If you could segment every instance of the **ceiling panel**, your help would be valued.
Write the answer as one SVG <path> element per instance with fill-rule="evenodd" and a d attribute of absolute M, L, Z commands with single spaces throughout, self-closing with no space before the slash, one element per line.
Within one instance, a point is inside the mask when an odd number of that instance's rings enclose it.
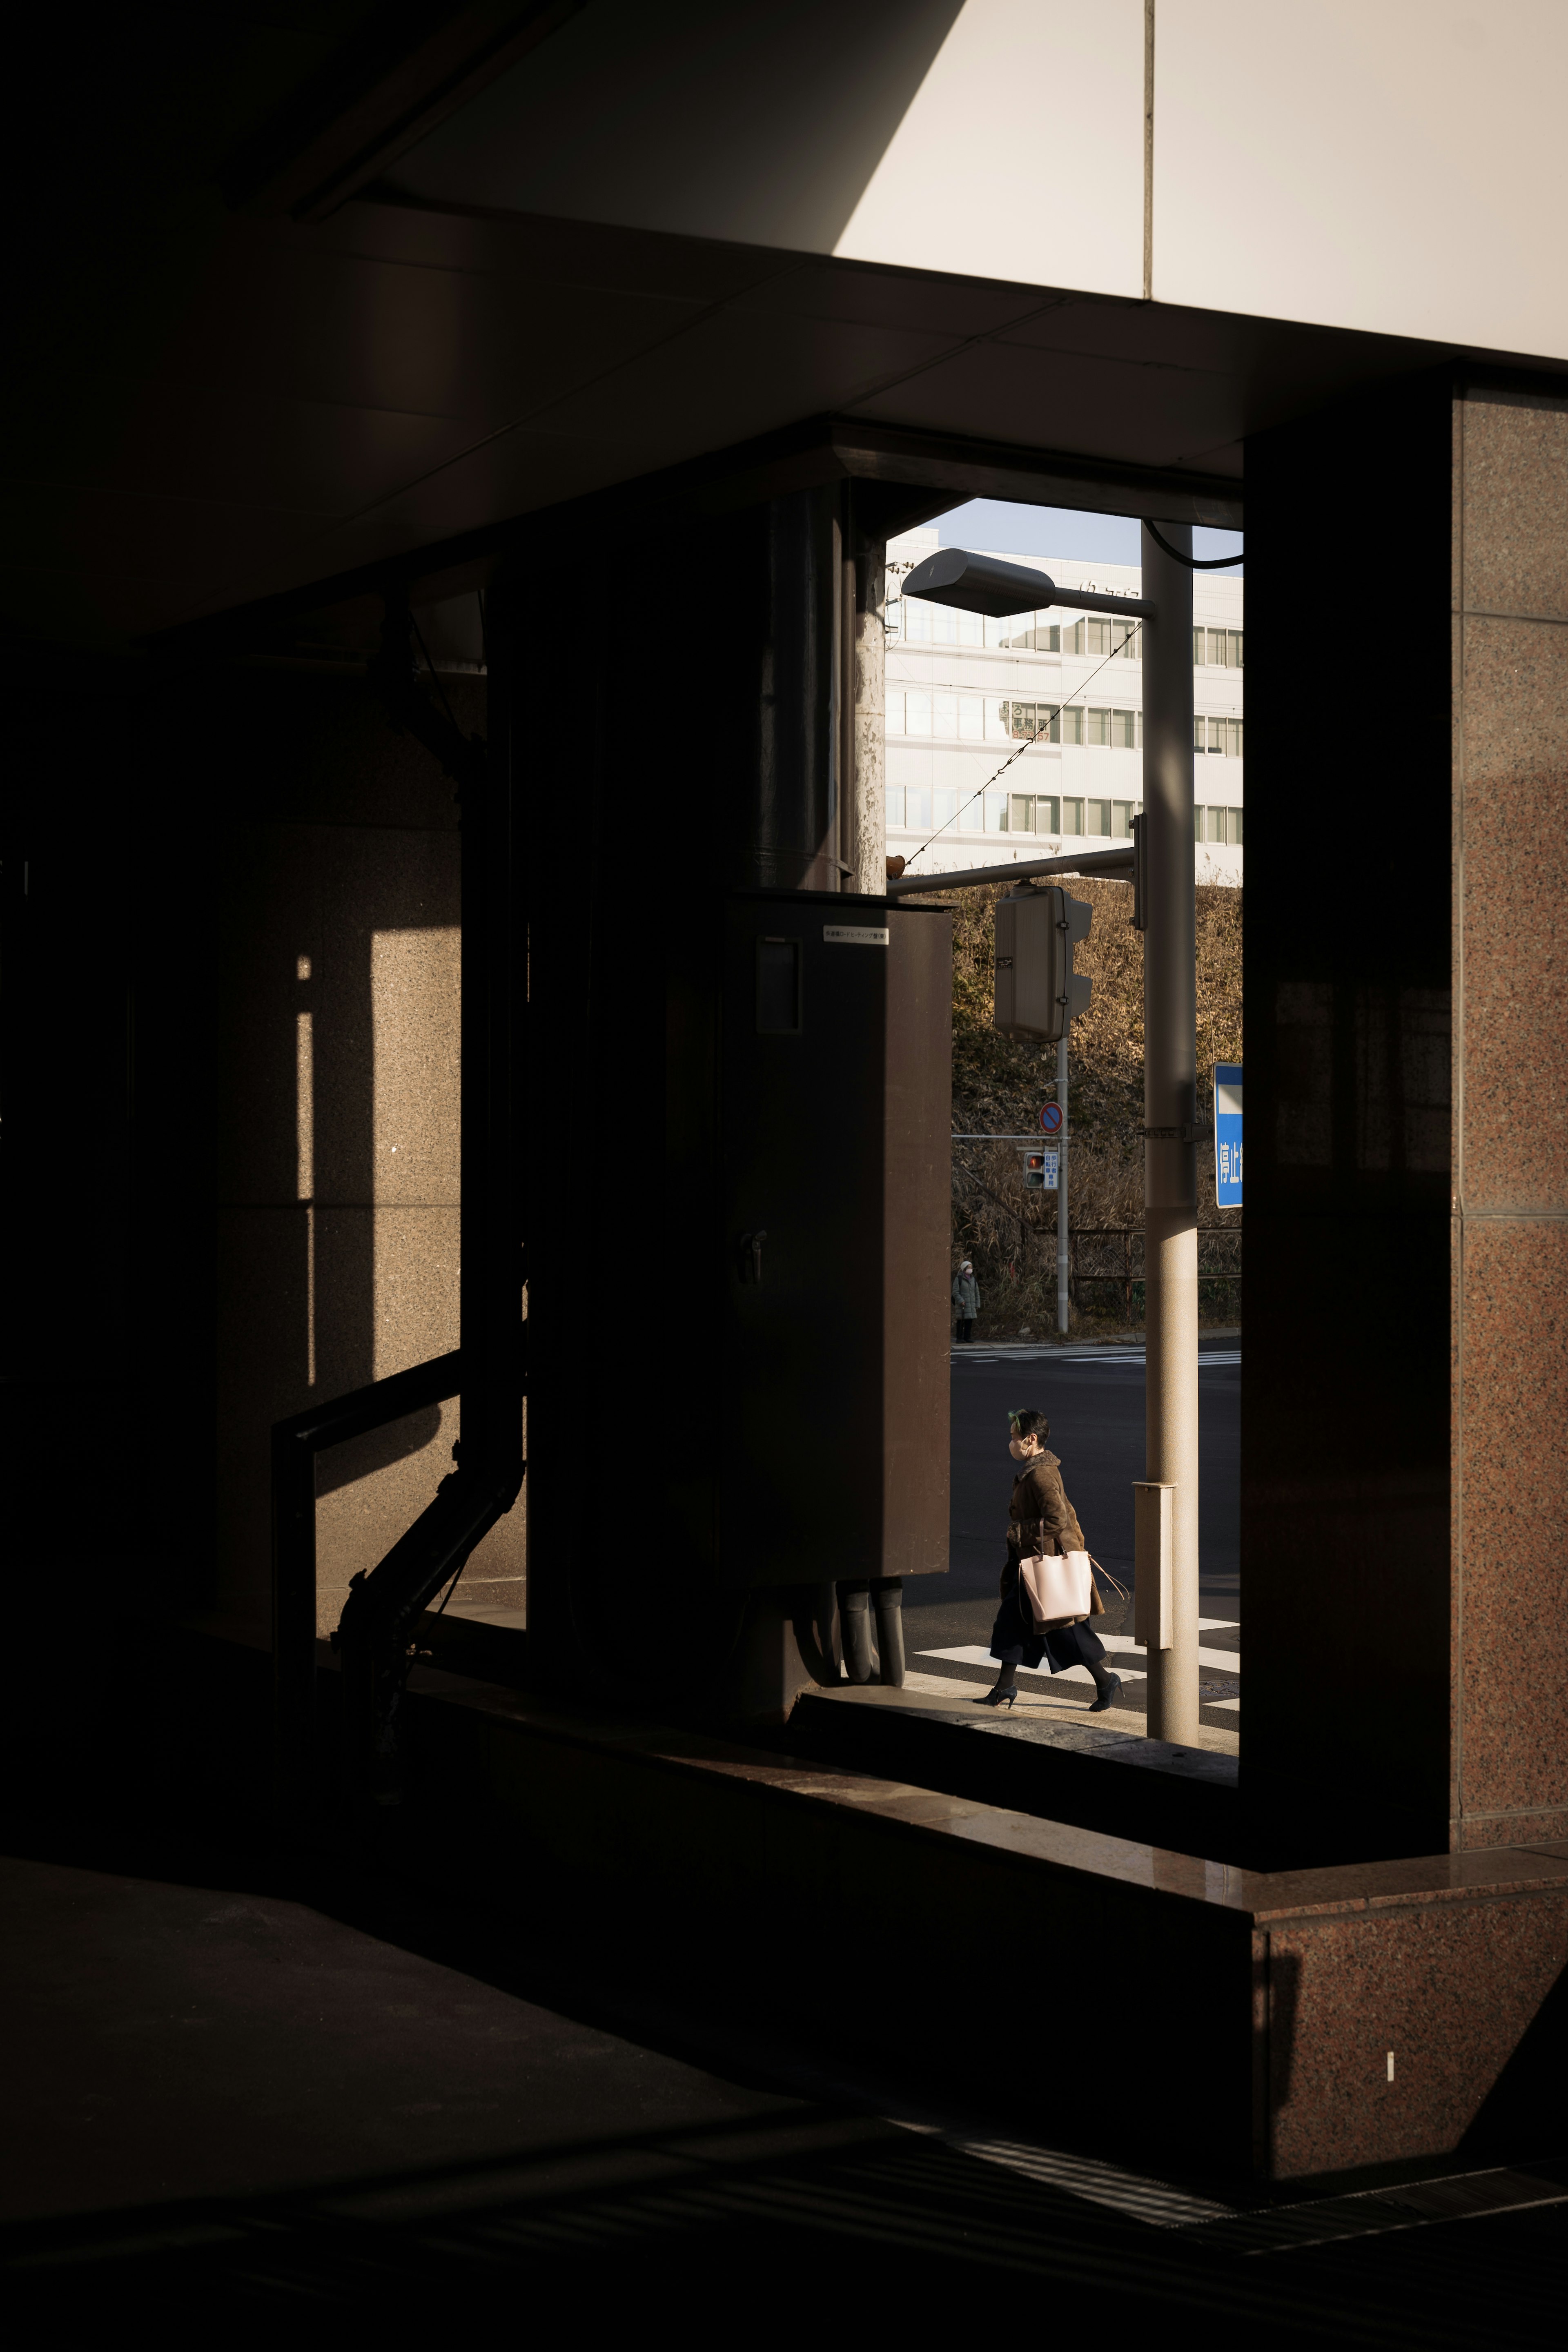
<path fill-rule="evenodd" d="M 1133 365 L 1076 354 L 1030 351 L 1011 343 L 973 343 L 910 381 L 865 400 L 856 413 L 891 423 L 1090 456 L 1116 455 L 1122 462 L 1154 467 L 1201 463 L 1205 469 L 1236 476 L 1240 470 L 1240 452 L 1233 446 L 1243 428 L 1247 393 L 1243 382 L 1153 364 Z"/>
<path fill-rule="evenodd" d="M 849 405 L 882 383 L 953 347 L 952 337 L 815 319 L 781 319 L 731 310 L 711 315 L 686 334 L 537 414 L 535 423 L 603 434 L 612 444 L 627 433 L 669 446 L 673 459 L 764 432 L 804 416 Z"/>

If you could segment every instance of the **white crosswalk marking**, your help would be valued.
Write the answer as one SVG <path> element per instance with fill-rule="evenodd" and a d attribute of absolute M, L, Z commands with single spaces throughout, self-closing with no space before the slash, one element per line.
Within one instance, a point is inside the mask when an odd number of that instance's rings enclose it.
<path fill-rule="evenodd" d="M 1110 1347 L 1072 1349 L 1043 1345 L 1010 1348 L 1004 1352 L 992 1352 L 972 1347 L 955 1347 L 950 1350 L 952 1364 L 969 1363 L 984 1365 L 1034 1363 L 1048 1360 L 1063 1364 L 1145 1365 L 1145 1349 Z M 1225 1366 L 1239 1366 L 1242 1358 L 1238 1349 L 1215 1349 L 1199 1353 L 1198 1370 Z"/>
<path fill-rule="evenodd" d="M 1114 1669 L 1126 1683 L 1147 1680 L 1146 1649 L 1134 1636 L 1107 1633 L 1100 1637 L 1115 1662 Z M 990 1668 L 995 1664 L 988 1648 L 972 1644 L 932 1649 L 911 1654 L 911 1664 L 923 1659 Z M 1240 1653 L 1200 1644 L 1197 1654 L 1199 1666 L 1239 1677 L 1241 1670 Z M 1038 1681 L 1065 1680 L 1091 1685 L 1094 1677 L 1079 1664 L 1055 1674 L 1047 1663 L 1037 1668 L 1019 1665 L 1018 1675 Z M 1199 1617 L 1198 1632 L 1240 1632 L 1239 1621 Z M 1240 1711 L 1240 1696 L 1202 1699 L 1202 1705 L 1227 1711 Z M 1133 1660 L 1145 1661 L 1141 1666 L 1131 1664 Z"/>
<path fill-rule="evenodd" d="M 992 1667 L 995 1663 L 987 1649 L 974 1645 L 928 1651 L 915 1654 L 916 1658 L 931 1658 Z M 1086 1667 L 1075 1665 L 1058 1674 L 1047 1664 L 1038 1668 L 1018 1667 L 1019 1676 L 1029 1675 L 1041 1680 L 1066 1679 L 1092 1684 L 1092 1677 Z M 1122 1680 L 1146 1680 L 1146 1675 L 1141 1670 L 1127 1669 L 1122 1672 Z"/>

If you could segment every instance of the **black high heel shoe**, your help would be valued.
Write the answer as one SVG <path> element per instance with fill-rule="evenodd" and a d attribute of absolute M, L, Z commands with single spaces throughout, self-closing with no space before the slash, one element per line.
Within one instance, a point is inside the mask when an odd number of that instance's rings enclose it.
<path fill-rule="evenodd" d="M 1104 1687 L 1097 1691 L 1096 1696 L 1088 1711 L 1092 1712 L 1103 1711 L 1110 1708 L 1122 1687 L 1121 1678 L 1112 1673 L 1109 1676 Z"/>
<path fill-rule="evenodd" d="M 975 1699 L 973 1703 L 995 1707 L 1005 1706 L 1010 1707 L 1016 1700 L 1017 1694 L 1016 1685 L 1004 1688 L 994 1686 L 985 1694 Z"/>

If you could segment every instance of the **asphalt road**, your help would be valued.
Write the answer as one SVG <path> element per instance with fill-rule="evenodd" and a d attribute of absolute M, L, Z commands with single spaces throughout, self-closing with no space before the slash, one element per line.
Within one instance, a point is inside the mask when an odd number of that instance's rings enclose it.
<path fill-rule="evenodd" d="M 1061 1459 L 1064 1483 L 1093 1554 L 1131 1590 L 1133 1538 L 1132 1481 L 1143 1475 L 1145 1376 L 1141 1352 L 1108 1350 L 1076 1356 L 1068 1351 L 987 1361 L 984 1346 L 954 1352 L 952 1378 L 952 1489 L 949 1572 L 907 1580 L 904 1609 L 920 1616 L 907 1630 L 911 1650 L 987 1641 L 995 1604 L 1014 1465 L 1008 1451 L 1008 1412 L 1024 1405 L 1043 1409 L 1050 1419 L 1050 1447 Z M 1239 1346 L 1225 1339 L 1200 1347 L 1200 1517 L 1203 1596 L 1238 1618 Z"/>

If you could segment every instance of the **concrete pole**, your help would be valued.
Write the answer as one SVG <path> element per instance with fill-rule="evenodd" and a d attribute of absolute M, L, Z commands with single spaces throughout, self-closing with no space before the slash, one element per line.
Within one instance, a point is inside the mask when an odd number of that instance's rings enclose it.
<path fill-rule="evenodd" d="M 1066 1337 L 1069 1325 L 1068 1145 L 1068 1041 L 1065 1031 L 1058 1045 L 1057 1097 L 1060 1111 L 1058 1218 L 1058 1332 Z"/>
<path fill-rule="evenodd" d="M 1165 555 L 1145 529 L 1142 533 L 1142 594 L 1156 606 L 1143 631 L 1144 901 L 1146 1410 L 1147 1480 L 1174 1486 L 1169 1648 L 1148 1651 L 1148 1734 L 1181 1744 L 1195 1743 L 1199 1724 L 1197 1678 L 1199 1548 L 1197 1350 L 1195 946 L 1191 571 Z M 1184 553 L 1191 553 L 1191 526 L 1161 525 L 1163 536 Z"/>

